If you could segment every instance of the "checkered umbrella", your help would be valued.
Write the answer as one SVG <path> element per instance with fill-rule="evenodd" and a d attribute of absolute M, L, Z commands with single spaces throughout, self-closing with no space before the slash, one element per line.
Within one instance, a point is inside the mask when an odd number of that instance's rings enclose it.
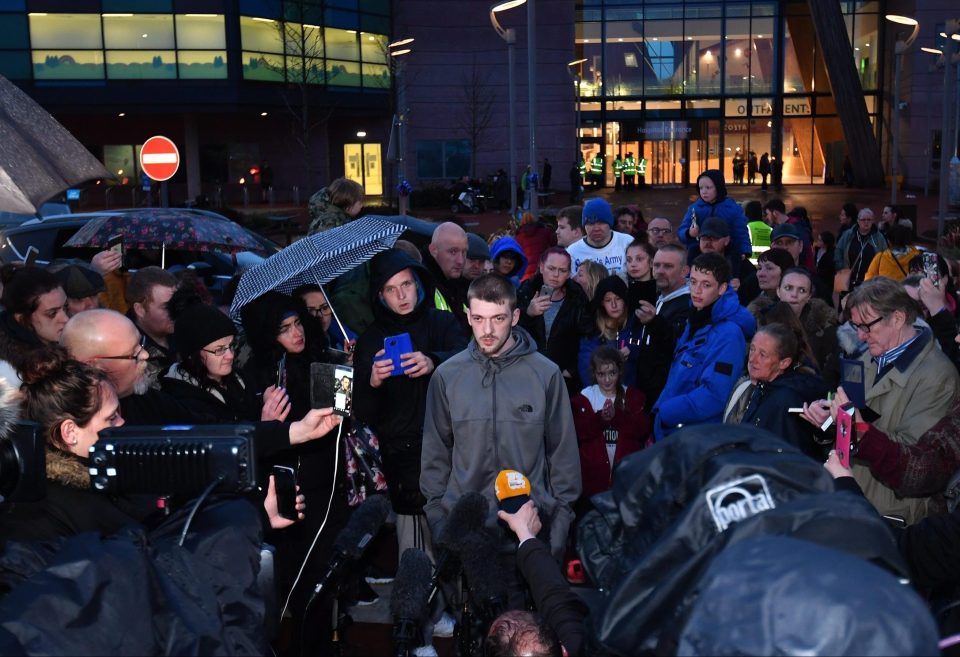
<path fill-rule="evenodd" d="M 390 248 L 407 227 L 384 216 L 365 216 L 349 223 L 299 240 L 244 273 L 241 277 L 231 309 L 231 316 L 237 320 L 242 307 L 268 291 L 274 290 L 287 294 L 300 285 L 311 283 L 322 285 L 372 258 L 377 253 Z"/>

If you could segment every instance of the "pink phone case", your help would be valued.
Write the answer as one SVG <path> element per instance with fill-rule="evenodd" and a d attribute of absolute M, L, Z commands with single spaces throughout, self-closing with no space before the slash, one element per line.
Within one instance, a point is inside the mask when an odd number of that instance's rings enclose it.
<path fill-rule="evenodd" d="M 846 468 L 850 468 L 850 455 L 851 439 L 853 428 L 852 415 L 843 408 L 839 408 L 837 414 L 837 429 L 835 447 L 841 465 Z"/>

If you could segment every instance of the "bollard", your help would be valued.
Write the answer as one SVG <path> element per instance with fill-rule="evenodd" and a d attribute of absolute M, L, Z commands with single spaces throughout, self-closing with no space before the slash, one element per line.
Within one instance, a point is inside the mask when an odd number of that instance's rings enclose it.
<path fill-rule="evenodd" d="M 293 188 L 293 195 L 294 205 L 299 206 L 300 204 L 300 191 L 299 186 L 295 185 Z"/>
<path fill-rule="evenodd" d="M 249 206 L 249 191 L 246 185 L 242 185 L 243 201 L 243 205 L 245 206 Z"/>

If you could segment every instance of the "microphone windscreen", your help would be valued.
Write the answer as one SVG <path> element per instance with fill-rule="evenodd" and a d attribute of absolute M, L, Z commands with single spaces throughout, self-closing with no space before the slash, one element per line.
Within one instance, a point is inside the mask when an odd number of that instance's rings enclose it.
<path fill-rule="evenodd" d="M 500 509 L 512 514 L 517 512 L 530 498 L 530 482 L 526 476 L 516 470 L 501 470 L 495 481 L 495 493 Z"/>
<path fill-rule="evenodd" d="M 459 551 L 461 542 L 466 535 L 483 527 L 490 512 L 489 503 L 486 497 L 480 493 L 474 492 L 468 492 L 463 495 L 454 506 L 449 515 L 440 537 L 436 541 L 441 547 L 455 551 Z"/>
<path fill-rule="evenodd" d="M 347 523 L 335 539 L 334 547 L 352 559 L 357 559 L 362 555 L 363 551 L 370 539 L 365 537 L 372 537 L 376 535 L 386 519 L 391 507 L 389 499 L 382 495 L 374 495 L 367 498 L 358 508 L 354 510 Z"/>
<path fill-rule="evenodd" d="M 496 537 L 486 530 L 479 530 L 470 533 L 464 540 L 461 558 L 464 573 L 476 601 L 481 604 L 506 595 L 506 578 L 501 567 L 498 557 L 498 546 Z"/>
<path fill-rule="evenodd" d="M 409 548 L 402 554 L 390 599 L 390 607 L 393 617 L 398 620 L 403 619 L 421 623 L 426 619 L 428 598 L 430 594 L 432 575 L 432 566 L 429 558 L 424 551 L 414 548 Z"/>

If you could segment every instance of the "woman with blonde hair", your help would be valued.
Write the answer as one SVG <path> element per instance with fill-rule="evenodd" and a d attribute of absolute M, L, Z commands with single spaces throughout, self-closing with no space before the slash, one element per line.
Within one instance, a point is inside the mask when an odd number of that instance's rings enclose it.
<path fill-rule="evenodd" d="M 580 263 L 576 273 L 573 278 L 580 286 L 584 291 L 588 299 L 592 301 L 598 284 L 609 275 L 608 270 L 602 265 L 593 261 L 587 260 Z"/>

